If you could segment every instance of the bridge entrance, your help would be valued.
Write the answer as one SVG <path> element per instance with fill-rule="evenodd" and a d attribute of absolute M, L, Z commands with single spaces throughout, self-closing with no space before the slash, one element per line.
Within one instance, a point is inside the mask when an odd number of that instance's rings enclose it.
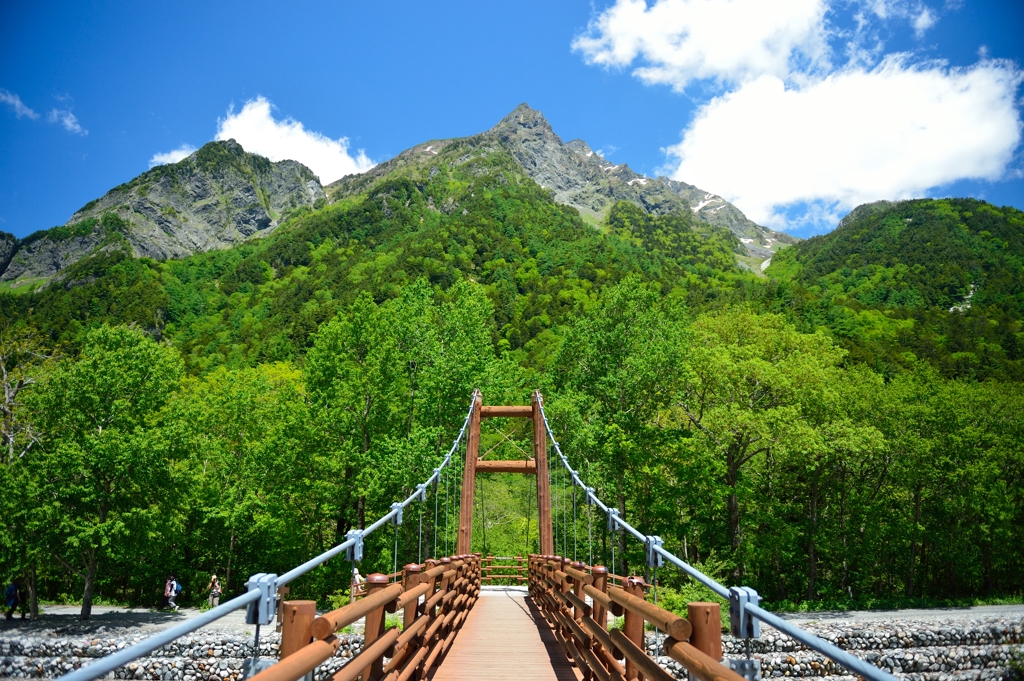
<path fill-rule="evenodd" d="M 542 396 L 538 390 L 533 393 L 531 405 L 514 406 L 483 405 L 483 396 L 478 389 L 474 394 L 474 407 L 470 417 L 466 448 L 466 459 L 463 473 L 457 546 L 457 554 L 471 554 L 474 493 L 477 473 L 518 473 L 536 476 L 536 487 L 540 554 L 550 555 L 554 553 L 547 452 L 547 437 L 542 408 Z M 527 418 L 532 420 L 533 432 L 533 458 L 519 461 L 490 461 L 481 459 L 479 453 L 481 429 L 481 420 L 487 418 Z"/>

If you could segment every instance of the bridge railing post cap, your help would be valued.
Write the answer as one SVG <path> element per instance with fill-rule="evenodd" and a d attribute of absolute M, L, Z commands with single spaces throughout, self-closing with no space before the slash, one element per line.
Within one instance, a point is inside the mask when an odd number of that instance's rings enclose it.
<path fill-rule="evenodd" d="M 387 584 L 389 580 L 387 575 L 380 573 L 372 573 L 366 577 L 366 583 L 371 584 Z"/>
<path fill-rule="evenodd" d="M 601 565 L 596 565 L 591 567 L 591 574 L 608 574 L 608 567 Z"/>
<path fill-rule="evenodd" d="M 407 572 L 412 572 L 417 573 L 422 571 L 422 565 L 413 563 L 405 565 L 403 569 Z"/>

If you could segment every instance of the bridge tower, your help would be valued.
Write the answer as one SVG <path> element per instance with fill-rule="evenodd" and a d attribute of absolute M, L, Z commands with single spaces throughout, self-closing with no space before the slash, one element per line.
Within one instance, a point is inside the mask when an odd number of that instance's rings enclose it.
<path fill-rule="evenodd" d="M 457 554 L 469 554 L 471 550 L 473 507 L 476 473 L 503 472 L 536 475 L 540 554 L 552 555 L 554 551 L 547 455 L 547 437 L 545 425 L 541 413 L 541 396 L 539 391 L 534 392 L 531 405 L 496 406 L 482 404 L 482 394 L 477 390 L 474 399 L 474 407 L 468 426 L 466 459 L 463 474 Z M 533 426 L 533 458 L 523 461 L 487 461 L 479 459 L 480 432 L 481 418 L 531 418 Z"/>

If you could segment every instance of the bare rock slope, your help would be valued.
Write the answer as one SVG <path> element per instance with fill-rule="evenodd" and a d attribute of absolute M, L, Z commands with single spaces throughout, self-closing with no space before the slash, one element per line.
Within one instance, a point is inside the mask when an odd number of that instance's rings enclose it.
<path fill-rule="evenodd" d="M 594 151 L 582 139 L 564 143 L 541 113 L 523 103 L 488 131 L 463 139 L 436 140 L 413 148 L 361 175 L 343 178 L 325 188 L 332 198 L 360 193 L 392 173 L 408 166 L 422 166 L 457 141 L 460 147 L 482 149 L 500 149 L 510 154 L 534 181 L 553 192 L 556 201 L 577 208 L 583 216 L 599 221 L 606 216 L 612 205 L 621 199 L 633 202 L 653 214 L 664 214 L 687 209 L 707 223 L 729 229 L 741 240 L 750 255 L 762 259 L 769 258 L 779 245 L 795 243 L 796 238 L 757 225 L 734 206 L 720 197 L 688 184 L 663 177 L 651 178 L 635 173 L 625 164 L 611 163 Z"/>
<path fill-rule="evenodd" d="M 1 281 L 13 282 L 48 279 L 76 261 L 104 249 L 127 248 L 136 256 L 158 259 L 178 258 L 200 252 L 225 248 L 255 236 L 265 235 L 275 229 L 289 212 L 304 206 L 312 206 L 325 195 L 318 179 L 306 166 L 294 161 L 272 162 L 261 156 L 245 152 L 236 141 L 211 142 L 179 163 L 159 166 L 114 189 L 76 212 L 64 226 L 36 233 L 10 246 L 7 241 L 0 243 Z"/>

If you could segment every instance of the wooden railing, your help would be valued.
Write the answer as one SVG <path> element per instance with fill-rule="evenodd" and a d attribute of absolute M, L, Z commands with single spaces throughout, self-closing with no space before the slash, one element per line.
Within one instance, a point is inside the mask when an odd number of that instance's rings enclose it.
<path fill-rule="evenodd" d="M 482 569 L 483 575 L 481 579 L 482 583 L 489 584 L 505 581 L 523 583 L 527 582 L 528 559 L 521 556 L 516 556 L 512 558 L 495 558 L 492 554 L 482 559 Z M 503 563 L 496 563 L 499 559 Z"/>
<path fill-rule="evenodd" d="M 693 603 L 688 605 L 688 617 L 684 618 L 645 601 L 643 578 L 627 577 L 621 587 L 610 584 L 609 573 L 604 566 L 587 567 L 583 562 L 573 563 L 561 557 L 530 555 L 529 560 L 529 592 L 567 656 L 585 676 L 602 681 L 643 679 L 670 681 L 674 678 L 646 653 L 644 642 L 644 621 L 648 622 L 668 635 L 661 645 L 665 653 L 683 665 L 692 676 L 703 681 L 744 681 L 740 675 L 721 664 L 721 617 L 718 603 Z M 624 617 L 623 627 L 608 629 L 608 613 Z"/>
<path fill-rule="evenodd" d="M 365 681 L 404 681 L 414 678 L 424 678 L 429 670 L 438 664 L 453 642 L 468 613 L 479 597 L 481 577 L 481 559 L 478 553 L 426 561 L 423 565 L 407 564 L 401 574 L 401 581 L 389 582 L 388 575 L 377 573 L 367 576 L 364 586 L 365 594 L 361 599 L 317 617 L 314 601 L 284 601 L 281 609 L 282 638 L 279 662 L 253 677 L 253 681 L 294 681 L 311 672 L 335 655 L 342 644 L 336 633 L 365 616 L 364 643 L 362 651 L 331 677 L 331 681 L 353 681 L 360 676 Z M 403 610 L 402 627 L 385 628 L 385 613 L 393 613 Z"/>

